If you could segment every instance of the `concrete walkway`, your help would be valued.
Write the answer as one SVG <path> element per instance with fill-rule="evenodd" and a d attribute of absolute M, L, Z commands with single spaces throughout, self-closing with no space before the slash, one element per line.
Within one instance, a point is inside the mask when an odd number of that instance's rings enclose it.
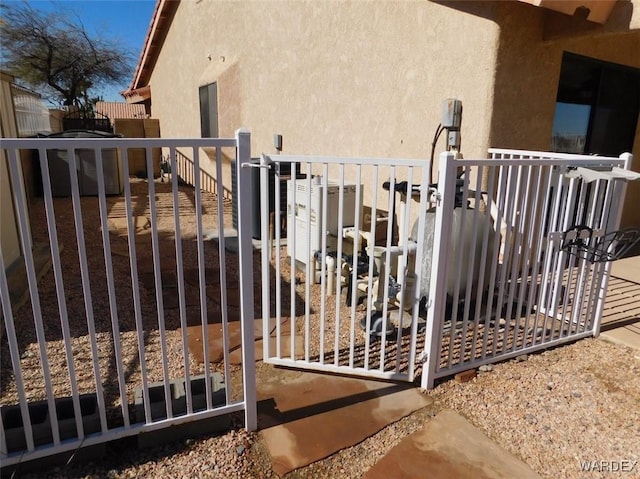
<path fill-rule="evenodd" d="M 640 350 L 640 256 L 634 256 L 613 262 L 603 314 L 600 338 L 619 344 L 622 344 Z"/>
<path fill-rule="evenodd" d="M 452 410 L 444 410 L 422 428 L 402 441 L 368 471 L 364 478 L 369 479 L 420 479 L 424 478 L 435 479 L 505 479 L 509 478 L 536 479 L 540 477 L 524 463 L 494 443 L 461 416 Z"/>
<path fill-rule="evenodd" d="M 430 400 L 410 385 L 396 385 L 380 382 L 274 368 L 258 382 L 259 408 L 259 428 L 271 455 L 273 470 L 281 476 L 358 443 L 395 421 L 429 404 Z M 465 479 L 534 478 L 540 477 L 524 463 L 494 443 L 479 430 L 453 411 L 444 410 L 431 420 L 419 431 L 407 437 L 368 471 L 365 478 L 389 478 L 410 479 L 427 477 L 436 479 L 453 477 Z M 603 317 L 601 338 L 640 349 L 640 256 L 613 262 Z"/>
<path fill-rule="evenodd" d="M 294 470 L 325 458 L 343 449 L 357 444 L 391 424 L 412 413 L 431 404 L 431 399 L 421 393 L 411 384 L 397 384 L 386 382 L 335 376 L 310 372 L 301 372 L 270 367 L 258 376 L 258 426 L 271 457 L 273 471 L 281 477 Z"/>

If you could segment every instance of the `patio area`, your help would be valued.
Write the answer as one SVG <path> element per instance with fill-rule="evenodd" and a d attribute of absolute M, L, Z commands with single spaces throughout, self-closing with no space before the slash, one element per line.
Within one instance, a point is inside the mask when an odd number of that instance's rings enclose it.
<path fill-rule="evenodd" d="M 600 338 L 640 350 L 640 255 L 621 259 L 612 263 L 611 275 L 609 280 L 606 300 L 603 313 Z"/>
<path fill-rule="evenodd" d="M 258 367 L 259 424 L 275 470 L 285 473 L 353 447 L 362 441 L 369 444 L 376 433 L 406 416 L 419 415 L 432 402 L 412 389 L 399 386 L 387 393 L 383 383 L 336 378 L 310 373 L 280 371 L 268 365 Z M 169 353 L 171 378 L 184 373 L 183 341 L 177 285 L 171 190 L 169 183 L 155 182 L 158 229 L 162 256 L 161 273 L 165 327 L 165 346 Z M 158 327 L 148 202 L 144 198 L 148 185 L 145 180 L 132 182 L 132 194 L 136 198 L 135 239 L 145 327 L 145 354 L 148 360 L 149 381 L 162 380 L 161 339 Z M 90 255 L 92 278 L 95 283 L 93 305 L 105 392 L 110 406 L 109 427 L 120 425 L 119 399 L 110 363 L 113 359 L 113 337 L 109 330 L 109 299 L 100 286 L 99 276 L 105 274 L 100 235 L 101 231 L 95 198 L 81 198 L 86 243 L 96 245 L 100 253 Z M 126 217 L 121 197 L 109 197 L 109 234 L 115 274 L 123 277 L 118 302 L 124 362 L 130 366 L 127 377 L 128 395 L 132 404 L 140 375 L 134 311 L 130 299 L 131 274 L 126 236 Z M 602 338 L 639 348 L 640 306 L 638 301 L 640 288 L 640 256 L 614 262 L 603 317 Z M 69 285 L 69 313 L 80 392 L 94 389 L 90 356 L 91 342 L 86 327 L 86 318 L 79 284 L 75 228 L 62 226 L 71 209 L 70 199 L 58 198 L 55 202 L 59 238 L 64 247 L 61 256 L 65 271 L 65 285 Z M 179 191 L 183 246 L 185 282 L 190 287 L 185 298 L 188 316 L 189 364 L 191 374 L 202 373 L 204 365 L 201 339 L 196 253 L 189 251 L 195 213 L 192 187 L 183 185 Z M 219 251 L 215 195 L 204 194 L 203 218 L 207 234 L 207 267 L 205 271 L 209 328 L 210 364 L 214 371 L 225 370 L 220 322 Z M 63 371 L 66 365 L 58 321 L 59 316 L 49 248 L 38 247 L 33 250 L 40 274 L 39 290 L 44 314 L 56 320 L 46 322 L 47 350 L 52 369 Z M 20 326 L 22 361 L 30 400 L 42 399 L 43 387 L 31 314 L 28 301 L 14 318 Z M 225 293 L 230 324 L 230 349 L 231 389 L 235 398 L 241 394 L 241 371 L 237 279 L 230 273 Z M 320 447 L 308 439 L 310 431 L 317 440 L 318 424 L 328 425 L 346 421 L 345 417 L 368 418 L 372 413 L 374 420 L 369 429 L 352 428 L 353 435 L 326 434 Z M 437 421 L 412 437 L 369 473 L 369 477 L 377 477 L 391 464 L 402 462 L 402 450 L 425 434 L 432 438 Z M 307 392 L 333 390 L 343 382 L 366 399 L 360 406 L 350 397 L 328 395 L 325 400 L 304 402 Z M 36 202 L 32 210 L 34 241 L 48 241 L 43 207 Z M 485 437 L 481 446 L 517 469 L 523 467 L 508 451 L 500 450 Z M 2 404 L 11 403 L 16 394 L 9 376 L 3 373 Z M 68 384 L 61 373 L 54 374 L 56 395 L 68 394 Z M 300 436 L 294 450 L 282 449 L 282 434 Z M 237 257 L 232 248 L 224 251 L 229 273 L 237 268 Z M 10 280 L 15 298 L 28 293 L 26 282 Z M 256 358 L 262 354 L 261 320 L 256 319 Z M 256 316 L 260 316 L 260 282 L 256 280 L 254 295 Z M 224 228 L 231 230 L 231 203 L 225 203 Z M 455 445 L 446 445 L 451 450 L 442 457 L 454 468 Z M 282 395 L 295 384 L 303 405 L 289 393 Z M 254 257 L 255 272 L 260 272 L 259 255 L 257 251 Z M 299 294 L 304 295 L 304 281 L 300 276 Z M 313 308 L 319 308 L 315 293 Z M 296 347 L 296 356 L 304 355 Z M 298 330 L 295 341 L 299 344 Z"/>

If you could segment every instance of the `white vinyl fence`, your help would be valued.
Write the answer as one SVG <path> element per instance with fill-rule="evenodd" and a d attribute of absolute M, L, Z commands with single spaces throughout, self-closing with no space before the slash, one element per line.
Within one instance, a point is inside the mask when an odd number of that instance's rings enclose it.
<path fill-rule="evenodd" d="M 263 328 L 265 361 L 285 366 L 412 382 L 421 373 L 421 386 L 431 389 L 436 379 L 475 367 L 598 333 L 609 263 L 617 248 L 613 233 L 618 229 L 625 188 L 624 174 L 607 173 L 590 182 L 580 172 L 630 168 L 630 156 L 607 158 L 491 149 L 489 160 L 457 160 L 450 154 L 441 155 L 437 183 L 430 180 L 429 161 L 288 156 L 264 156 L 260 163 L 262 209 L 261 216 L 263 295 Z"/>
<path fill-rule="evenodd" d="M 23 259 L 8 269 L 0 249 L 0 289 L 4 334 L 1 340 L 2 381 L 0 462 L 5 466 L 119 438 L 243 411 L 246 429 L 256 429 L 256 407 L 253 338 L 253 285 L 251 237 L 244 231 L 251 215 L 249 168 L 238 168 L 239 199 L 239 233 L 230 252 L 227 247 L 223 198 L 207 192 L 201 187 L 200 162 L 207 154 L 220 173 L 222 152 L 244 166 L 250 160 L 250 134 L 240 130 L 234 139 L 2 139 L 0 161 L 8 162 Z M 177 174 L 163 182 L 153 177 L 152 150 L 159 147 L 168 152 L 172 171 L 177 171 L 176 148 L 192 158 L 194 187 L 179 184 Z M 42 175 L 42 197 L 28 200 L 22 187 L 24 162 L 35 162 Z M 128 155 L 132 149 L 146 150 L 148 177 L 130 178 Z M 24 306 L 14 292 L 21 279 L 28 287 Z M 241 339 L 239 360 L 232 360 L 232 335 Z M 233 309 L 229 304 L 235 291 L 238 299 Z M 223 191 L 222 184 L 212 191 Z"/>

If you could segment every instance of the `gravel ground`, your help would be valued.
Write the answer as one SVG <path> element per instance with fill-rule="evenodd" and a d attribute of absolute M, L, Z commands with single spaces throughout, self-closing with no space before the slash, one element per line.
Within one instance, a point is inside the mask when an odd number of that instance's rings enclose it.
<path fill-rule="evenodd" d="M 456 410 L 498 444 L 526 463 L 543 478 L 640 478 L 640 471 L 624 474 L 581 472 L 580 461 L 605 461 L 640 460 L 640 351 L 594 339 L 586 339 L 570 345 L 530 356 L 525 360 L 512 360 L 495 365 L 470 382 L 460 384 L 451 379 L 443 382 L 427 394 L 435 400 L 433 404 L 389 426 L 356 446 L 343 450 L 328 458 L 291 473 L 288 478 L 358 478 L 405 437 L 419 429 L 439 411 L 447 408 Z M 101 462 L 77 464 L 24 477 L 75 477 L 98 478 L 106 477 L 255 478 L 277 477 L 271 472 L 267 451 L 258 433 L 248 433 L 239 428 L 221 436 L 183 441 L 143 451 L 111 446 L 112 457 Z M 269 373 L 267 366 L 258 368 L 259 374 Z"/>
<path fill-rule="evenodd" d="M 574 344 L 530 356 L 525 360 L 513 360 L 492 366 L 471 382 L 460 384 L 452 380 L 443 381 L 427 394 L 435 400 L 433 404 L 389 426 L 372 437 L 331 457 L 290 474 L 292 478 L 339 477 L 359 477 L 404 437 L 417 430 L 437 412 L 448 407 L 457 411 L 488 436 L 546 478 L 613 477 L 580 471 L 580 461 L 605 461 L 640 460 L 640 352 L 599 340 L 587 339 Z M 26 477 L 199 477 L 244 478 L 273 477 L 266 448 L 258 434 L 242 431 L 239 417 L 235 429 L 221 436 L 186 440 L 143 451 L 134 450 L 131 438 L 108 445 L 108 459 L 92 463 L 71 462 L 68 466 L 41 472 Z M 73 248 L 75 231 L 70 216 L 60 213 L 70 206 L 57 199 L 58 235 L 70 235 L 61 256 L 63 264 L 74 359 L 80 392 L 91 392 L 95 386 L 90 343 L 86 325 L 77 254 Z M 98 355 L 101 375 L 105 377 L 114 374 L 114 349 L 104 277 L 104 260 L 100 254 L 89 254 L 94 310 L 103 312 L 96 315 Z M 139 347 L 135 326 L 135 313 L 130 301 L 131 289 L 129 285 L 118 292 L 118 308 L 124 364 L 127 368 L 127 394 L 131 400 L 134 386 L 140 382 L 140 369 L 137 359 Z M 28 399 L 41 399 L 42 385 L 39 356 L 29 307 L 24 307 L 17 316 L 19 340 Z M 156 318 L 154 293 L 141 287 L 143 324 L 149 329 L 144 344 L 150 382 L 162 379 L 161 339 L 156 325 L 146 318 Z M 56 395 L 69 394 L 70 389 L 61 326 L 46 324 L 45 333 Z M 172 378 L 183 373 L 185 363 L 179 326 L 179 316 L 174 308 L 167 315 L 166 343 Z M 1 403 L 15 403 L 17 391 L 10 374 L 4 374 L 12 366 L 3 340 Z M 161 233 L 171 247 L 173 226 L 170 204 L 158 210 Z M 130 284 L 127 256 L 113 254 L 117 284 Z M 55 287 L 41 288 L 40 295 L 44 311 L 57 315 Z M 94 198 L 83 199 L 83 217 L 94 226 L 99 212 Z M 47 223 L 37 205 L 31 210 L 36 223 L 33 239 L 42 241 L 41 227 Z M 212 197 L 207 199 L 203 216 L 206 226 L 218 221 Z M 100 226 L 84 229 L 87 245 L 101 244 Z M 311 337 L 317 336 L 317 320 L 320 304 L 312 294 Z M 214 267 L 217 259 L 216 242 L 207 242 L 207 267 Z M 183 260 L 186 267 L 197 265 L 192 241 L 187 246 Z M 193 237 L 194 217 L 185 217 L 181 226 L 183 237 Z M 116 406 L 120 403 L 117 388 L 106 390 L 108 400 Z M 203 368 L 190 358 L 189 365 L 192 375 L 201 372 Z M 341 346 L 349 345 L 350 337 L 341 329 L 339 339 Z M 186 188 L 181 193 L 181 203 L 193 204 Z M 122 217 L 121 206 L 113 204 L 110 216 Z M 328 309 L 325 313 L 326 324 L 331 324 L 336 310 Z M 269 374 L 270 366 L 258 364 L 257 375 Z M 235 385 L 239 383 L 240 368 L 230 368 Z M 137 205 L 137 214 L 148 214 L 148 206 L 141 202 Z M 143 243 L 139 245 L 140 256 L 149 255 L 150 248 Z M 133 190 L 137 198 L 145 197 L 140 185 Z M 207 310 L 214 311 L 217 303 L 209 298 Z M 54 284 L 50 273 L 42 279 L 45 284 Z M 298 291 L 304 297 L 304 283 L 299 280 Z M 339 314 L 349 316 L 351 309 L 343 307 Z M 623 477 L 640 477 L 639 465 L 634 473 Z M 112 245 L 125 241 L 112 235 Z M 288 265 L 283 261 L 283 275 L 287 278 Z M 355 339 L 362 340 L 361 333 L 357 330 Z M 283 303 L 283 312 L 290 307 Z"/>

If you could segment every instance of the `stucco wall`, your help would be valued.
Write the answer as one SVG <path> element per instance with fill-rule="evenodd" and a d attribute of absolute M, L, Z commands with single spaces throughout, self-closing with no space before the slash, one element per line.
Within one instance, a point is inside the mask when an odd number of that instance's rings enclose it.
<path fill-rule="evenodd" d="M 283 134 L 285 153 L 427 158 L 433 134 L 439 122 L 441 100 L 456 96 L 463 101 L 462 151 L 471 156 L 482 154 L 487 145 L 498 28 L 491 20 L 457 11 L 436 3 L 426 2 L 181 2 L 150 81 L 153 97 L 153 116 L 160 118 L 164 137 L 199 135 L 198 86 L 218 80 L 220 135 L 229 136 L 240 126 L 251 128 L 253 152 L 272 152 L 273 133 Z M 491 15 L 492 5 L 482 7 Z"/>
<path fill-rule="evenodd" d="M 550 149 L 557 90 L 563 53 L 569 52 L 609 62 L 640 68 L 640 30 L 614 33 L 600 33 L 593 31 L 583 34 L 550 40 L 545 38 L 545 26 L 551 16 L 546 10 L 517 2 L 502 2 L 496 10 L 496 19 L 501 31 L 498 53 L 493 108 L 489 144 L 495 147 L 543 150 Z M 622 222 L 625 226 L 640 225 L 640 182 L 631 182 L 628 187 Z M 640 122 L 638 122 L 633 150 L 634 160 L 632 168 L 640 172 Z M 630 1 L 624 10 L 628 10 L 633 6 Z"/>
<path fill-rule="evenodd" d="M 248 127 L 251 131 L 253 155 L 273 152 L 273 133 L 284 135 L 284 153 L 361 156 L 428 158 L 434 131 L 440 120 L 440 104 L 444 98 L 457 97 L 463 101 L 462 150 L 465 157 L 485 156 L 488 146 L 547 150 L 550 145 L 557 89 L 563 50 L 617 63 L 640 67 L 640 31 L 627 31 L 638 21 L 638 0 L 617 5 L 613 24 L 585 30 L 575 26 L 574 19 L 520 2 L 465 2 L 433 1 L 411 2 L 181 2 L 150 80 L 153 99 L 153 116 L 160 119 L 164 136 L 200 136 L 198 87 L 217 80 L 220 136 L 232 136 L 236 128 Z M 624 224 L 640 224 L 640 210 L 628 205 L 624 215 Z M 627 205 L 637 204 L 640 185 L 631 185 Z M 634 170 L 640 170 L 640 135 L 636 135 Z M 560 29 L 566 19 L 572 20 L 572 29 Z M 437 152 L 445 147 L 441 138 Z"/>

